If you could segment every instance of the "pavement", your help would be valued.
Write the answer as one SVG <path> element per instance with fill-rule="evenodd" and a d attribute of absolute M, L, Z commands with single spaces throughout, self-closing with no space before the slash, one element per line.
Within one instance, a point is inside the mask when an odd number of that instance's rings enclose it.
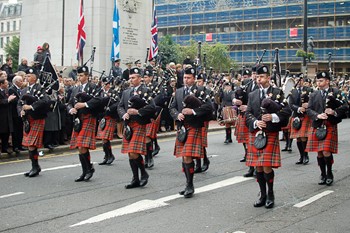
<path fill-rule="evenodd" d="M 45 148 L 40 148 L 39 151 L 42 157 L 44 155 L 58 154 L 62 154 L 66 152 L 73 150 L 71 149 L 69 144 L 67 145 L 61 145 L 55 148 L 51 151 L 49 149 Z M 26 159 L 28 156 L 27 150 L 22 152 L 18 154 L 14 153 L 13 152 L 11 156 L 3 152 L 0 156 L 0 162 L 4 162 L 19 159 L 17 160 Z M 224 130 L 224 127 L 219 125 L 217 121 L 210 121 L 209 126 L 209 132 Z M 169 132 L 162 132 L 158 133 L 158 139 L 162 139 L 166 138 L 173 137 L 176 135 L 176 131 L 171 131 Z M 122 141 L 121 139 L 116 139 L 116 138 L 111 141 L 112 146 L 117 145 L 121 145 Z M 97 140 L 96 143 L 96 147 L 97 149 L 102 148 L 102 140 Z"/>

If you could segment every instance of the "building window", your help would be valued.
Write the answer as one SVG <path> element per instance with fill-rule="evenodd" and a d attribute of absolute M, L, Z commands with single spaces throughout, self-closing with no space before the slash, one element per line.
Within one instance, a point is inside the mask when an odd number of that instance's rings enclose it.
<path fill-rule="evenodd" d="M 7 22 L 7 31 L 10 31 L 10 22 Z"/>
<path fill-rule="evenodd" d="M 13 21 L 13 25 L 11 26 L 13 26 L 13 30 L 16 31 L 17 29 L 17 22 L 15 21 Z"/>
<path fill-rule="evenodd" d="M 3 64 L 3 55 L 0 55 L 0 64 Z"/>
<path fill-rule="evenodd" d="M 2 21 L 1 26 L 1 32 L 4 32 L 4 23 Z"/>
<path fill-rule="evenodd" d="M 4 38 L 2 36 L 0 39 L 0 48 L 3 48 L 4 46 Z"/>
<path fill-rule="evenodd" d="M 6 44 L 9 43 L 10 39 L 10 37 L 6 37 Z"/>
<path fill-rule="evenodd" d="M 21 20 L 19 20 L 19 29 L 17 30 L 21 30 Z"/>

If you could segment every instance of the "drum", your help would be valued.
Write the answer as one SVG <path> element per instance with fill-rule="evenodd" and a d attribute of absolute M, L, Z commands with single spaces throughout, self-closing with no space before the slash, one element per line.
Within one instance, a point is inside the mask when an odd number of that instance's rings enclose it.
<path fill-rule="evenodd" d="M 284 84 L 282 88 L 283 92 L 284 92 L 285 96 L 288 96 L 291 92 L 293 89 L 295 85 L 295 80 L 292 78 L 288 78 Z"/>
<path fill-rule="evenodd" d="M 224 107 L 222 111 L 223 120 L 222 120 L 218 123 L 225 124 L 232 124 L 234 127 L 236 124 L 236 122 L 238 118 L 236 109 L 232 106 L 226 106 L 228 107 Z"/>

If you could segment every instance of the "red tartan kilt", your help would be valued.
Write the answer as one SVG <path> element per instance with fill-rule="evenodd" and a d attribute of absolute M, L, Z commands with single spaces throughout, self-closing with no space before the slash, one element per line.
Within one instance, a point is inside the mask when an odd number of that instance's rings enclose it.
<path fill-rule="evenodd" d="M 203 134 L 202 129 L 203 128 L 194 128 L 190 126 L 186 126 L 187 130 L 188 128 L 188 133 L 186 142 L 184 143 L 179 142 L 176 137 L 174 152 L 175 157 L 189 157 L 204 158 Z"/>
<path fill-rule="evenodd" d="M 157 137 L 157 133 L 160 126 L 161 118 L 161 114 L 159 114 L 155 120 L 152 119 L 151 123 L 147 124 L 146 131 L 146 136 L 152 139 L 156 139 Z"/>
<path fill-rule="evenodd" d="M 23 129 L 23 136 L 22 145 L 26 147 L 31 146 L 35 146 L 33 147 L 39 148 L 43 147 L 43 138 L 45 122 L 45 119 L 38 119 L 36 120 L 29 116 L 28 120 L 29 120 L 30 125 L 30 129 L 29 133 L 26 133 Z"/>
<path fill-rule="evenodd" d="M 117 123 L 116 119 L 115 119 L 110 116 L 105 116 L 106 122 L 106 124 L 104 130 L 101 129 L 99 125 L 96 138 L 99 139 L 112 140 L 113 138 L 114 132 L 116 127 L 116 123 Z"/>
<path fill-rule="evenodd" d="M 80 132 L 76 132 L 73 130 L 71 138 L 71 142 L 70 149 L 72 149 L 82 147 L 94 150 L 95 148 L 96 150 L 96 138 L 95 134 L 96 126 L 96 118 L 94 117 L 90 114 L 84 114 L 79 118 L 82 122 L 82 128 Z"/>
<path fill-rule="evenodd" d="M 308 138 L 307 146 L 305 151 L 310 152 L 314 152 L 327 151 L 336 154 L 338 151 L 338 140 L 337 125 L 333 125 L 326 121 L 327 133 L 327 134 L 325 139 L 321 141 L 317 139 L 316 134 L 316 129 L 312 128 L 311 133 L 309 133 Z"/>
<path fill-rule="evenodd" d="M 292 125 L 291 126 L 291 132 L 290 137 L 295 139 L 298 138 L 305 137 L 307 138 L 311 130 L 312 125 L 312 121 L 309 116 L 308 117 L 305 113 L 305 116 L 301 118 L 301 128 L 298 130 L 294 129 Z M 292 121 L 294 119 L 293 117 Z"/>
<path fill-rule="evenodd" d="M 209 121 L 205 121 L 204 123 L 204 127 L 202 127 L 202 133 L 203 141 L 203 145 L 204 147 L 208 147 L 208 137 L 207 137 L 209 125 Z"/>
<path fill-rule="evenodd" d="M 288 122 L 287 126 L 281 128 L 282 131 L 286 131 L 290 132 L 291 131 L 292 123 L 292 117 L 290 117 Z"/>
<path fill-rule="evenodd" d="M 244 114 L 244 116 L 240 115 L 239 114 L 238 119 L 236 125 L 235 131 L 234 134 L 238 143 L 248 143 L 249 139 L 249 130 L 247 126 L 246 125 L 246 118 Z"/>
<path fill-rule="evenodd" d="M 253 132 L 255 133 L 250 133 L 249 136 L 249 142 L 247 150 L 246 166 L 264 166 L 276 168 L 277 168 L 281 166 L 280 150 L 279 139 L 279 132 L 268 132 L 267 134 L 268 140 L 267 145 L 264 149 L 260 150 L 256 149 L 254 145 L 255 135 L 257 131 Z"/>
<path fill-rule="evenodd" d="M 131 128 L 133 132 L 131 140 L 129 142 L 124 138 L 123 137 L 121 153 L 127 154 L 128 153 L 135 153 L 139 154 L 146 155 L 147 151 L 146 150 L 146 125 L 141 125 L 136 122 L 129 122 L 128 124 Z"/>

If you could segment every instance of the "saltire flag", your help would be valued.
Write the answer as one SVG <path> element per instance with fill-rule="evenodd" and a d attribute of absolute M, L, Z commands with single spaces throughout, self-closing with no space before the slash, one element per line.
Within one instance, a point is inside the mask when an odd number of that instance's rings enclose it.
<path fill-rule="evenodd" d="M 79 17 L 78 29 L 77 40 L 76 48 L 77 54 L 77 60 L 83 60 L 83 49 L 85 45 L 86 41 L 85 23 L 83 5 L 83 0 L 80 0 Z"/>
<path fill-rule="evenodd" d="M 120 50 L 119 35 L 120 21 L 118 9 L 117 2 L 117 0 L 115 0 L 115 3 L 113 17 L 113 23 L 112 36 L 113 34 L 112 43 L 111 56 L 111 60 L 114 61 L 118 58 L 120 58 Z"/>
<path fill-rule="evenodd" d="M 148 60 L 150 60 L 156 57 L 158 53 L 158 31 L 157 24 L 158 18 L 157 20 L 155 5 L 154 7 L 153 18 L 153 22 L 151 28 L 151 34 L 152 36 L 150 49 L 148 57 Z"/>

